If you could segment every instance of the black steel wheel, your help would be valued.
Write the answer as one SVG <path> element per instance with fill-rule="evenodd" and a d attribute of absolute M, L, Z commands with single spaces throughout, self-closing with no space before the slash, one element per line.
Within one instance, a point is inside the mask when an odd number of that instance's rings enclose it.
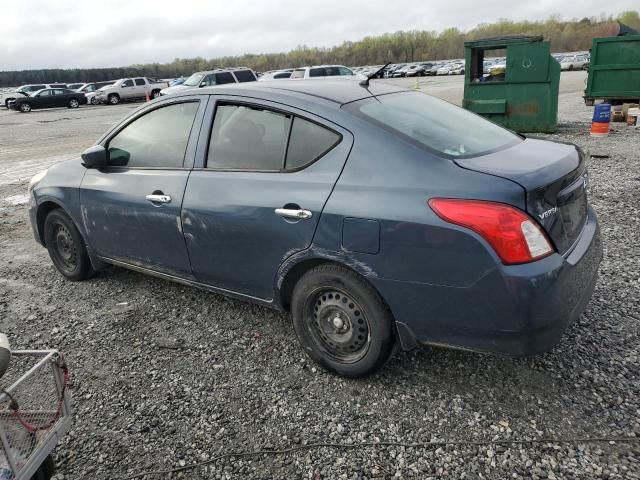
<path fill-rule="evenodd" d="M 71 219 L 62 209 L 57 209 L 50 212 L 45 220 L 44 229 L 45 244 L 49 253 L 50 258 L 59 272 L 67 278 L 73 281 L 79 281 L 91 277 L 94 273 L 84 242 L 76 227 Z"/>
<path fill-rule="evenodd" d="M 369 374 L 381 367 L 388 359 L 392 353 L 395 341 L 392 315 L 381 297 L 366 280 L 354 272 L 338 265 L 327 264 L 313 268 L 300 279 L 294 288 L 291 304 L 292 317 L 297 336 L 308 355 L 327 370 L 349 377 L 357 377 Z"/>

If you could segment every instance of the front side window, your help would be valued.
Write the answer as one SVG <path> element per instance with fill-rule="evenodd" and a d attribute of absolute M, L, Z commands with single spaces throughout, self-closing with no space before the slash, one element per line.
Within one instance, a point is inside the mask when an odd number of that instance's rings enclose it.
<path fill-rule="evenodd" d="M 291 72 L 281 72 L 283 73 L 278 73 L 273 76 L 274 79 L 286 79 L 291 77 Z"/>
<path fill-rule="evenodd" d="M 123 87 L 133 87 L 134 85 L 133 80 L 129 79 L 126 79 L 122 84 Z"/>
<path fill-rule="evenodd" d="M 342 75 L 349 76 L 353 75 L 353 72 L 349 69 L 345 67 L 338 67 L 339 74 Z"/>
<path fill-rule="evenodd" d="M 297 78 L 304 78 L 305 73 L 305 69 L 297 69 L 293 71 L 290 78 L 294 79 Z"/>
<path fill-rule="evenodd" d="M 207 163 L 207 168 L 241 170 L 280 171 L 284 164 L 284 154 L 292 116 L 257 107 L 234 105 L 219 105 L 216 110 L 210 142 Z"/>
<path fill-rule="evenodd" d="M 145 84 L 145 80 L 140 78 L 136 79 L 135 80 L 135 84 L 138 86 L 144 86 Z"/>
<path fill-rule="evenodd" d="M 109 165 L 113 166 L 135 168 L 178 168 L 182 167 L 189 137 L 198 107 L 198 102 L 188 102 L 165 106 L 152 111 L 133 121 L 111 139 L 108 144 Z"/>
<path fill-rule="evenodd" d="M 512 146 L 522 140 L 517 135 L 475 114 L 444 101 L 419 92 L 404 92 L 368 98 L 345 105 L 344 109 L 417 145 L 448 157 L 457 157 L 476 156 Z"/>
<path fill-rule="evenodd" d="M 216 75 L 214 74 L 209 74 L 204 77 L 201 81 L 199 85 L 202 86 L 215 86 L 216 84 Z"/>

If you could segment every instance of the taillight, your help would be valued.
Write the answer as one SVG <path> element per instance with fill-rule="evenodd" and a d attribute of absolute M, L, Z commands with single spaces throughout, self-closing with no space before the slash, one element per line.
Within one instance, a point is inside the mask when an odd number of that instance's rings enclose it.
<path fill-rule="evenodd" d="M 490 244 L 505 264 L 516 264 L 527 263 L 544 257 L 552 253 L 553 249 L 545 234 L 532 218 L 522 211 L 510 205 L 494 202 L 474 200 L 435 198 L 428 201 L 430 206 L 439 217 L 448 222 L 468 228 L 478 233 Z"/>

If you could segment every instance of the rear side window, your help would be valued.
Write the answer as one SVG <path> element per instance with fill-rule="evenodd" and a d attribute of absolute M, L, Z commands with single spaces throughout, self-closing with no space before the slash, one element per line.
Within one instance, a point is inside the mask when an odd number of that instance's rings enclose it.
<path fill-rule="evenodd" d="M 213 84 L 222 85 L 220 84 L 236 83 L 234 78 L 232 74 L 228 72 L 223 72 L 219 73 L 216 73 L 216 82 Z"/>
<path fill-rule="evenodd" d="M 418 146 L 448 157 L 463 157 L 476 156 L 509 147 L 522 140 L 517 135 L 477 115 L 439 99 L 417 92 L 403 92 L 372 97 L 345 105 L 344 109 L 377 125 Z"/>
<path fill-rule="evenodd" d="M 280 172 L 296 170 L 306 166 L 321 157 L 339 143 L 341 136 L 329 129 L 291 114 L 279 112 L 256 106 L 223 104 L 217 107 L 209 145 L 207 168 L 218 169 Z"/>
<path fill-rule="evenodd" d="M 178 168 L 182 167 L 189 137 L 198 107 L 198 101 L 185 103 L 174 104 L 156 109 L 138 118 L 128 125 L 109 141 L 108 147 L 109 157 L 109 165 L 122 167 L 137 168 L 146 168 L 150 167 L 163 168 Z"/>
<path fill-rule="evenodd" d="M 256 80 L 255 76 L 252 71 L 248 70 L 239 70 L 234 72 L 235 75 L 239 83 L 240 82 L 249 82 L 254 81 Z"/>
<path fill-rule="evenodd" d="M 144 86 L 145 84 L 145 80 L 140 78 L 136 79 L 135 80 L 135 84 L 138 86 Z"/>
<path fill-rule="evenodd" d="M 289 131 L 291 116 L 270 110 L 247 106 L 231 105 L 219 105 L 216 110 L 210 142 L 207 163 L 207 168 L 241 170 L 279 171 L 283 168 L 285 148 Z"/>
<path fill-rule="evenodd" d="M 290 77 L 291 78 L 293 79 L 298 78 L 304 78 L 305 70 L 303 69 L 297 69 L 293 71 Z"/>
<path fill-rule="evenodd" d="M 319 158 L 329 151 L 339 142 L 341 137 L 336 133 L 321 126 L 298 117 L 296 117 L 293 122 L 286 160 L 286 169 L 289 170 L 299 169 Z"/>

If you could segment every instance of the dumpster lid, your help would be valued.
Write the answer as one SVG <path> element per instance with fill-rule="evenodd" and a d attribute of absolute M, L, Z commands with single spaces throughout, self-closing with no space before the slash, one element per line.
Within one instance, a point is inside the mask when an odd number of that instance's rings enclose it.
<path fill-rule="evenodd" d="M 508 36 L 500 36 L 487 38 L 464 42 L 464 46 L 473 48 L 484 47 L 489 47 L 504 46 L 512 44 L 525 43 L 534 43 L 543 41 L 543 36 L 539 35 L 532 36 L 530 35 L 510 35 Z"/>

